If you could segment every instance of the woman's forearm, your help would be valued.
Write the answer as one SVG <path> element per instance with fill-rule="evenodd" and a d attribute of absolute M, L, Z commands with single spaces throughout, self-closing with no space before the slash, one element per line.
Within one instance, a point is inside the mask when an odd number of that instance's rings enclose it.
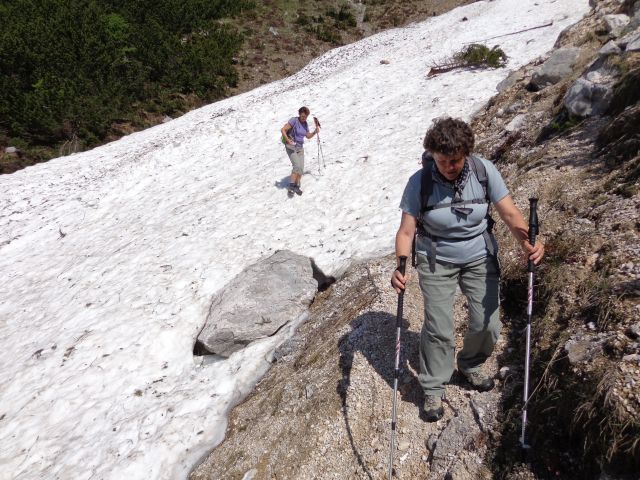
<path fill-rule="evenodd" d="M 395 248 L 396 258 L 403 256 L 409 257 L 411 255 L 412 251 L 413 235 L 403 231 L 399 230 L 396 235 L 395 244 Z"/>

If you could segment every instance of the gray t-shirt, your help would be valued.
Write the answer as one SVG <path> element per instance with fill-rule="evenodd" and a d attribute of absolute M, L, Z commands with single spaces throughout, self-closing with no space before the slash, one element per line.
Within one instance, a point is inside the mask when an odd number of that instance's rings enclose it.
<path fill-rule="evenodd" d="M 458 264 L 471 262 L 489 255 L 482 234 L 487 227 L 486 215 L 488 204 L 480 204 L 464 205 L 474 210 L 468 216 L 460 215 L 446 207 L 431 210 L 425 213 L 423 219 L 425 228 L 429 234 L 437 237 L 435 243 L 419 235 L 416 247 L 417 252 L 432 257 L 431 245 L 436 244 L 436 260 Z M 420 212 L 421 169 L 411 176 L 405 188 L 400 205 L 400 210 L 417 218 Z M 486 167 L 488 196 L 492 203 L 496 203 L 510 193 L 494 164 L 478 156 Z M 433 192 L 429 200 L 428 205 L 452 202 L 454 192 L 452 184 L 444 183 L 433 174 Z M 472 169 L 469 179 L 462 192 L 462 200 L 484 199 L 483 188 Z M 498 250 L 494 239 L 494 247 Z"/>

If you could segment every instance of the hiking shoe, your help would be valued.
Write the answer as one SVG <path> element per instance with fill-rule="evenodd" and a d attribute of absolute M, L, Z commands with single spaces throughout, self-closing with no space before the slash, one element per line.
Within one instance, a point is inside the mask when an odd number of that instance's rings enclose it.
<path fill-rule="evenodd" d="M 482 370 L 475 370 L 466 372 L 461 370 L 461 372 L 474 389 L 481 392 L 491 391 L 494 387 L 494 380 L 483 372 Z"/>
<path fill-rule="evenodd" d="M 426 395 L 424 403 L 424 415 L 425 421 L 429 422 L 433 422 L 437 421 L 443 417 L 444 411 L 442 404 L 442 399 L 440 396 L 430 395 Z"/>
<path fill-rule="evenodd" d="M 295 185 L 292 187 L 292 191 L 296 193 L 298 195 L 302 195 L 302 190 L 301 190 L 299 185 Z"/>

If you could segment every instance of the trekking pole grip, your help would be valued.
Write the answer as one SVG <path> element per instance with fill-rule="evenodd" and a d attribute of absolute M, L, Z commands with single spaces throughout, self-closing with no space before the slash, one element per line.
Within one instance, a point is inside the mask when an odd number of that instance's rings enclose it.
<path fill-rule="evenodd" d="M 397 269 L 404 277 L 405 273 L 407 260 L 407 256 L 400 256 L 399 259 L 399 265 L 397 268 Z"/>
<path fill-rule="evenodd" d="M 530 204 L 529 223 L 528 240 L 531 246 L 535 246 L 536 236 L 539 232 L 538 218 L 537 213 L 537 205 L 538 199 L 534 197 L 529 199 Z M 533 260 L 528 260 L 528 272 L 533 272 L 535 267 Z"/>

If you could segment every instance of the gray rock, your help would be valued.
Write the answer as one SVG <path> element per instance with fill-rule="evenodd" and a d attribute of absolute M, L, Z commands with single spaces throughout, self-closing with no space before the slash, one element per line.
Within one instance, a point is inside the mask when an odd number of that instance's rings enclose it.
<path fill-rule="evenodd" d="M 640 338 L 640 322 L 639 322 L 628 327 L 625 333 L 632 339 L 636 339 Z"/>
<path fill-rule="evenodd" d="M 520 81 L 524 78 L 524 74 L 520 71 L 512 71 L 506 78 L 497 84 L 496 89 L 498 92 L 502 92 L 515 84 Z"/>
<path fill-rule="evenodd" d="M 631 42 L 632 44 L 636 42 L 640 39 L 640 32 L 638 31 L 634 31 L 616 40 L 616 44 L 622 49 L 627 49 L 628 46 Z"/>
<path fill-rule="evenodd" d="M 476 421 L 482 431 L 486 433 L 490 431 L 496 422 L 495 414 L 496 412 L 494 406 L 500 403 L 500 395 L 496 390 L 479 395 L 475 395 L 470 401 L 470 406 Z"/>
<path fill-rule="evenodd" d="M 504 112 L 507 114 L 512 114 L 517 112 L 523 107 L 523 103 L 521 101 L 517 101 L 507 107 Z"/>
<path fill-rule="evenodd" d="M 445 480 L 475 480 L 493 478 L 492 472 L 484 465 L 483 465 L 478 457 L 471 455 L 465 455 L 461 458 L 457 459 L 457 460 L 444 477 Z"/>
<path fill-rule="evenodd" d="M 163 117 L 162 123 L 167 123 L 173 120 L 173 118 L 167 115 L 165 115 L 164 119 Z"/>
<path fill-rule="evenodd" d="M 618 37 L 622 32 L 626 25 L 630 22 L 630 18 L 626 15 L 622 14 L 609 14 L 602 17 L 605 24 L 605 27 L 609 33 L 615 37 Z"/>
<path fill-rule="evenodd" d="M 467 413 L 463 411 L 460 415 L 452 418 L 444 429 L 440 434 L 437 442 L 433 451 L 431 470 L 436 472 L 441 471 L 447 471 L 450 463 L 451 459 L 456 457 L 477 437 L 482 433 L 476 421 Z"/>
<path fill-rule="evenodd" d="M 405 451 L 409 449 L 411 444 L 407 440 L 399 442 L 398 447 L 397 447 L 399 451 Z"/>
<path fill-rule="evenodd" d="M 636 362 L 640 363 L 640 354 L 631 354 L 623 356 L 623 360 L 625 361 L 632 362 Z"/>
<path fill-rule="evenodd" d="M 431 434 L 426 441 L 425 445 L 429 451 L 433 452 L 436 447 L 438 438 L 438 436 L 434 434 Z"/>
<path fill-rule="evenodd" d="M 636 33 L 629 41 L 626 45 L 625 51 L 629 52 L 634 51 L 639 51 L 640 49 L 640 33 Z"/>
<path fill-rule="evenodd" d="M 503 366 L 505 367 L 501 367 L 499 371 L 498 376 L 499 379 L 503 380 L 506 378 L 510 371 L 510 368 L 507 366 Z"/>
<path fill-rule="evenodd" d="M 566 93 L 563 101 L 566 108 L 573 116 L 584 117 L 603 114 L 608 107 L 611 101 L 614 86 L 610 83 L 604 84 L 596 83 L 585 78 L 579 78 Z"/>
<path fill-rule="evenodd" d="M 539 89 L 552 85 L 559 82 L 563 79 L 569 76 L 572 72 L 572 67 L 577 60 L 580 53 L 580 48 L 571 47 L 559 49 L 552 53 L 550 57 L 540 66 L 534 72 L 532 76 L 531 83 Z"/>
<path fill-rule="evenodd" d="M 527 118 L 527 114 L 521 114 L 517 115 L 504 127 L 507 132 L 514 132 L 522 129 L 526 122 Z"/>
<path fill-rule="evenodd" d="M 310 259 L 284 250 L 277 252 L 270 257 L 248 267 L 233 279 L 213 300 L 210 307 L 205 326 L 199 335 L 198 340 L 207 351 L 227 357 L 255 340 L 273 335 L 287 323 L 308 315 L 307 310 L 317 291 L 317 282 L 313 277 L 313 270 Z"/>
<path fill-rule="evenodd" d="M 242 479 L 243 480 L 254 480 L 254 479 L 258 473 L 258 470 L 256 469 L 251 469 L 245 473 Z"/>
<path fill-rule="evenodd" d="M 270 27 L 268 31 L 273 35 L 276 36 L 278 36 L 278 30 L 274 27 Z"/>
<path fill-rule="evenodd" d="M 309 384 L 305 386 L 305 397 L 308 399 L 312 397 L 316 392 L 316 387 L 313 385 Z"/>
<path fill-rule="evenodd" d="M 572 365 L 591 362 L 596 356 L 600 356 L 603 351 L 602 346 L 604 342 L 603 338 L 586 337 L 578 335 L 575 335 L 569 339 L 565 345 L 564 349 L 567 353 L 569 361 Z"/>
<path fill-rule="evenodd" d="M 599 51 L 598 54 L 601 56 L 617 55 L 622 53 L 622 51 L 620 47 L 612 40 L 611 40 L 605 44 Z"/>
<path fill-rule="evenodd" d="M 10 154 L 16 154 L 18 151 L 17 147 L 9 146 L 5 148 L 5 153 Z"/>

